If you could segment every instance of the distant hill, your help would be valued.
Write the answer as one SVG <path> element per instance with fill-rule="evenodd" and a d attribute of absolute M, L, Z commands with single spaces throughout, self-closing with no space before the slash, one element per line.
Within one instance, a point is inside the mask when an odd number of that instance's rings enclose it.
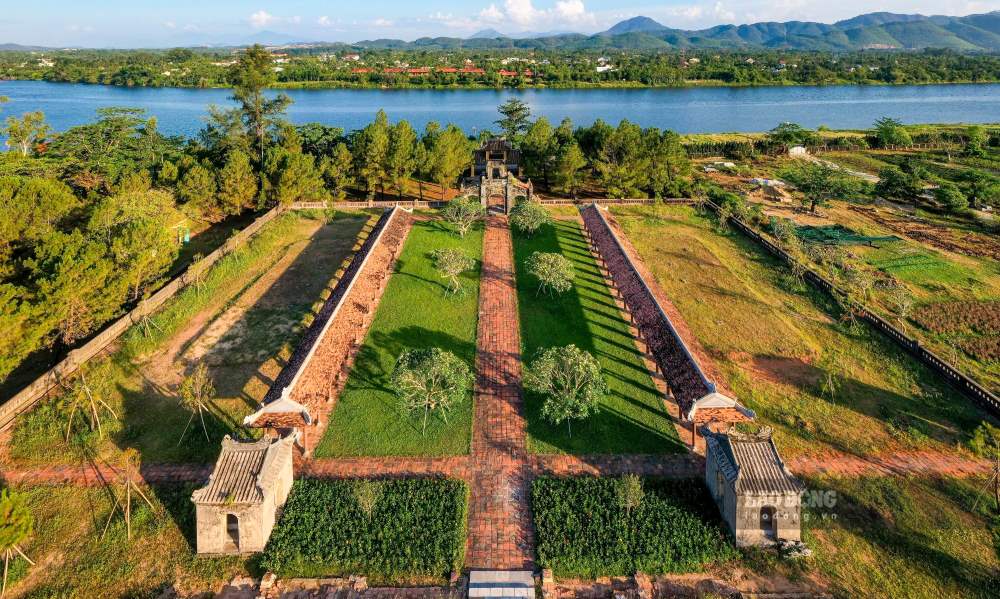
<path fill-rule="evenodd" d="M 619 22 L 602 34 L 612 36 L 630 33 L 642 33 L 668 31 L 669 28 L 648 17 L 642 16 L 638 16 Z"/>
<path fill-rule="evenodd" d="M 813 51 L 853 51 L 869 49 L 914 49 L 937 48 L 961 51 L 1000 52 L 1000 11 L 962 17 L 909 15 L 881 12 L 862 15 L 832 24 L 802 21 L 766 22 L 738 25 L 722 25 L 695 31 L 670 28 L 650 18 L 642 16 L 627 19 L 596 35 L 568 34 L 522 38 L 504 35 L 490 29 L 465 40 L 445 37 L 423 38 L 410 42 L 395 40 L 377 40 L 357 42 L 353 46 L 370 48 L 475 49 L 547 49 L 568 51 L 617 49 L 640 50 L 703 49 L 738 50 L 783 49 Z"/>
<path fill-rule="evenodd" d="M 475 33 L 466 39 L 488 39 L 504 38 L 509 37 L 494 29 L 485 29 Z"/>

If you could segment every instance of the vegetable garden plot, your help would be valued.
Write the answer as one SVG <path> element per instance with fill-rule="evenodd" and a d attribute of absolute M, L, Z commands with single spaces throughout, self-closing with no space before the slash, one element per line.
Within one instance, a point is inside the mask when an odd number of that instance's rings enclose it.
<path fill-rule="evenodd" d="M 355 574 L 368 576 L 373 584 L 440 582 L 452 572 L 463 568 L 468 489 L 464 482 L 444 479 L 368 480 L 297 480 L 282 514 L 261 557 L 260 566 L 283 577 L 322 577 Z"/>
<path fill-rule="evenodd" d="M 655 574 L 698 571 L 708 565 L 733 559 L 737 553 L 728 539 L 716 512 L 715 505 L 700 479 L 646 479 L 577 477 L 573 478 L 539 478 L 532 486 L 532 507 L 534 515 L 539 565 L 544 568 L 551 568 L 557 576 L 578 576 L 589 577 L 629 575 L 637 571 Z"/>

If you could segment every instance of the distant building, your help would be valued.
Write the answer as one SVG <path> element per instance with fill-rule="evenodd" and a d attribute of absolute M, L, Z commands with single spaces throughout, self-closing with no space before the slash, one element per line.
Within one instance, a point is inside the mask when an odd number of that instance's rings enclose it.
<path fill-rule="evenodd" d="M 781 541 L 801 541 L 800 510 L 802 486 L 790 473 L 781 458 L 772 439 L 772 430 L 765 426 L 757 433 L 741 433 L 732 428 L 726 433 L 706 432 L 706 483 L 721 514 L 735 538 L 737 546 L 768 545 Z"/>
<path fill-rule="evenodd" d="M 203 554 L 244 554 L 263 550 L 290 491 L 293 481 L 293 435 L 277 439 L 266 437 L 254 442 L 240 442 L 225 436 L 221 451 L 207 485 L 193 493 L 192 499 L 196 507 L 197 552 Z"/>

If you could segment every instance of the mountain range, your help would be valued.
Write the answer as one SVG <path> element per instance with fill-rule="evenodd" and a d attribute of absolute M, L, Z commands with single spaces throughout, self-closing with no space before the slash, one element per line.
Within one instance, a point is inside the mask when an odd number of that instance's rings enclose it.
<path fill-rule="evenodd" d="M 494 29 L 479 31 L 468 38 L 446 37 L 425 37 L 410 41 L 395 39 L 364 40 L 350 44 L 315 41 L 308 42 L 286 33 L 264 31 L 243 39 L 211 40 L 204 34 L 183 44 L 192 47 L 239 47 L 255 43 L 288 46 L 345 48 L 449 50 L 462 49 L 542 49 L 571 51 L 578 50 L 665 50 L 692 49 L 743 50 L 779 49 L 814 51 L 853 51 L 871 49 L 914 50 L 936 48 L 968 52 L 1000 52 L 1000 10 L 988 13 L 963 16 L 931 16 L 877 12 L 858 16 L 831 24 L 803 21 L 767 22 L 739 25 L 720 25 L 700 30 L 687 30 L 671 28 L 645 16 L 638 16 L 620 22 L 603 32 L 592 34 L 557 32 L 504 34 Z M 38 51 L 46 48 L 0 43 L 0 51 Z"/>
<path fill-rule="evenodd" d="M 542 34 L 529 37 L 506 36 L 494 30 L 482 31 L 467 39 L 442 37 L 417 39 L 411 42 L 396 40 L 368 40 L 352 44 L 359 47 L 430 48 L 455 49 L 524 48 L 580 50 L 624 49 L 645 50 L 692 49 L 787 49 L 821 51 L 852 51 L 868 49 L 914 49 L 937 48 L 971 52 L 1000 52 L 1000 10 L 989 13 L 964 16 L 931 16 L 878 12 L 858 16 L 831 24 L 804 21 L 768 22 L 740 25 L 722 25 L 700 30 L 682 30 L 668 27 L 648 17 L 638 16 L 618 23 L 607 30 L 593 35 L 574 33 Z"/>

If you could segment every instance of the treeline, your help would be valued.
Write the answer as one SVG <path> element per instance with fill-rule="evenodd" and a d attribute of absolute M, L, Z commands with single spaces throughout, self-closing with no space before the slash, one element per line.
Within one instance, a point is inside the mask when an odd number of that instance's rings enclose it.
<path fill-rule="evenodd" d="M 365 49 L 341 46 L 277 49 L 275 85 L 330 87 L 459 87 L 463 86 L 514 87 L 537 85 L 557 87 L 590 86 L 681 86 L 697 84 L 722 85 L 883 84 L 970 82 L 1000 82 L 1000 57 L 988 54 L 967 54 L 938 50 L 907 52 L 870 51 L 851 53 L 787 51 L 617 51 L 603 55 L 592 51 L 536 50 L 459 50 Z M 0 78 L 136 86 L 213 87 L 234 85 L 230 65 L 235 59 L 230 51 L 197 51 L 178 49 L 166 51 L 114 51 L 82 50 L 36 53 L 0 52 Z"/>

